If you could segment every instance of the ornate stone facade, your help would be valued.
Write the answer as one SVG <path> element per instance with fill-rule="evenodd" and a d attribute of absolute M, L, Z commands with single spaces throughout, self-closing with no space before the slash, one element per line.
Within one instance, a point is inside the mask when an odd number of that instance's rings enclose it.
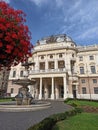
<path fill-rule="evenodd" d="M 65 35 L 55 35 L 57 36 L 52 36 L 44 38 L 38 41 L 34 48 L 32 52 L 32 58 L 29 59 L 29 63 L 30 61 L 36 63 L 30 68 L 29 75 L 28 79 L 32 79 L 32 78 L 36 80 L 36 84 L 32 86 L 29 86 L 32 96 L 37 99 L 65 99 L 69 97 L 74 98 L 83 98 L 94 99 L 98 99 L 98 45 L 94 46 L 85 46 L 87 47 L 81 46 L 82 47 L 76 46 L 76 45 L 71 38 Z M 18 91 L 18 87 L 10 83 L 14 79 L 24 78 L 22 74 L 23 74 L 24 68 L 23 68 L 20 63 L 18 66 L 12 68 L 10 73 L 9 82 L 7 93 L 11 93 L 11 90 L 13 90 L 11 96 L 15 96 L 16 95 Z"/>

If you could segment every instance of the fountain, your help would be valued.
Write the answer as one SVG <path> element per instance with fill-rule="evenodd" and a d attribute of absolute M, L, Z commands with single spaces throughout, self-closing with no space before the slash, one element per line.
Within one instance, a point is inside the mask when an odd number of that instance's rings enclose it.
<path fill-rule="evenodd" d="M 33 79 L 29 80 L 31 79 L 28 79 L 29 71 L 29 66 L 34 65 L 34 63 L 30 63 L 26 62 L 21 64 L 23 65 L 22 66 L 26 67 L 25 68 L 24 75 L 24 79 L 13 80 L 13 83 L 16 84 L 23 86 L 19 89 L 19 90 L 17 95 L 15 97 L 17 106 L 18 105 L 30 105 L 33 98 L 29 91 L 28 85 L 33 85 L 37 82 Z"/>
<path fill-rule="evenodd" d="M 29 91 L 28 85 L 33 85 L 37 82 L 33 79 L 28 79 L 29 73 L 29 66 L 34 65 L 34 63 L 30 63 L 26 62 L 21 65 L 25 67 L 24 76 L 24 78 L 22 79 L 13 80 L 13 84 L 17 84 L 23 86 L 19 89 L 18 93 L 15 97 L 16 101 L 16 104 L 12 103 L 13 102 L 9 103 L 0 103 L 0 111 L 6 112 L 4 111 L 11 112 L 16 112 L 29 111 L 33 111 L 43 109 L 49 108 L 51 105 L 51 103 L 50 102 L 42 101 L 37 101 L 36 104 L 32 96 Z M 32 105 L 32 100 L 34 101 Z"/>

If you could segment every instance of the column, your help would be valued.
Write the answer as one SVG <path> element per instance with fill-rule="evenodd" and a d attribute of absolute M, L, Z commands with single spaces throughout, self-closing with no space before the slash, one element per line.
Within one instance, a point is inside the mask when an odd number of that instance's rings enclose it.
<path fill-rule="evenodd" d="M 58 67 L 58 61 L 59 60 L 55 59 L 55 68 L 57 71 Z"/>
<path fill-rule="evenodd" d="M 44 83 L 45 93 L 45 99 L 48 99 L 48 93 L 49 95 L 47 85 L 47 81 L 46 79 Z"/>
<path fill-rule="evenodd" d="M 35 99 L 38 99 L 39 97 L 38 86 L 36 86 L 36 88 L 34 92 L 35 95 Z"/>
<path fill-rule="evenodd" d="M 48 71 L 48 63 L 47 54 L 46 56 L 45 66 L 45 70 Z"/>
<path fill-rule="evenodd" d="M 64 76 L 63 79 L 64 91 L 64 99 L 68 98 L 67 97 L 67 87 L 66 80 L 66 76 Z"/>
<path fill-rule="evenodd" d="M 56 99 L 59 99 L 59 87 L 57 81 L 55 83 L 55 93 Z"/>
<path fill-rule="evenodd" d="M 39 95 L 39 99 L 42 99 L 42 78 L 40 78 L 40 86 Z"/>
<path fill-rule="evenodd" d="M 52 89 L 51 94 L 51 99 L 54 99 L 54 77 L 52 77 L 52 87 L 51 91 Z"/>
<path fill-rule="evenodd" d="M 70 55 L 71 54 L 67 53 L 65 55 L 65 60 L 66 70 L 67 70 L 69 75 L 71 75 L 71 66 L 70 59 Z"/>
<path fill-rule="evenodd" d="M 39 65 L 38 56 L 36 56 L 35 63 L 36 63 L 35 68 L 35 70 L 39 70 Z"/>

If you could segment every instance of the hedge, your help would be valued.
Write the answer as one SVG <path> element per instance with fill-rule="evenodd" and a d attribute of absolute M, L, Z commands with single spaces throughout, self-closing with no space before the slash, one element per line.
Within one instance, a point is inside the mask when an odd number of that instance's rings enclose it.
<path fill-rule="evenodd" d="M 46 118 L 40 122 L 36 124 L 35 125 L 30 127 L 28 130 L 51 130 L 52 128 L 56 123 L 57 122 L 63 120 L 64 120 L 70 116 L 73 116 L 77 114 L 82 112 L 82 109 L 80 108 L 75 108 L 69 111 L 67 111 L 63 113 L 55 114 L 51 116 L 50 116 L 47 118 Z"/>

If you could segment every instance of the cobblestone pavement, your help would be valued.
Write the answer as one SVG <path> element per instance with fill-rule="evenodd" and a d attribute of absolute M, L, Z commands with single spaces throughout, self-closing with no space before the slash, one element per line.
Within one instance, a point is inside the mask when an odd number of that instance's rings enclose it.
<path fill-rule="evenodd" d="M 0 130 L 26 130 L 31 126 L 39 122 L 43 119 L 49 116 L 50 115 L 57 113 L 63 112 L 69 109 L 71 109 L 71 107 L 65 104 L 61 101 L 49 101 L 51 102 L 51 106 L 50 108 L 36 111 L 24 112 L 0 112 Z"/>

